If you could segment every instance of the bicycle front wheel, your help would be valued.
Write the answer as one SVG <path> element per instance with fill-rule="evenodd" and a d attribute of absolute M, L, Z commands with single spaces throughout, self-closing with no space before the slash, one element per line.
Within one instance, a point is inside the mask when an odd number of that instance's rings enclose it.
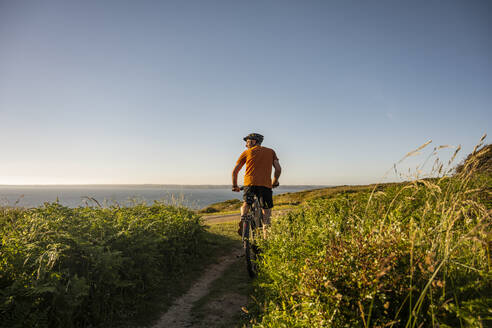
<path fill-rule="evenodd" d="M 256 253 L 252 248 L 252 246 L 249 240 L 244 240 L 244 245 L 246 261 L 248 274 L 252 278 L 256 277 L 257 273 L 257 264 L 256 262 L 257 258 Z"/>

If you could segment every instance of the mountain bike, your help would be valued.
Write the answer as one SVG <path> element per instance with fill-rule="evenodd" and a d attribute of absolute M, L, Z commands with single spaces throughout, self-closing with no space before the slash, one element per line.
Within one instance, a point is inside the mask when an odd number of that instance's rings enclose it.
<path fill-rule="evenodd" d="M 258 228 L 262 227 L 263 214 L 261 209 L 260 202 L 255 194 L 254 199 L 249 211 L 245 218 L 241 218 L 242 238 L 243 246 L 245 254 L 247 269 L 249 275 L 252 279 L 257 275 L 258 271 L 257 261 L 259 256 L 259 249 L 257 245 L 257 240 Z M 244 187 L 241 187 L 240 190 L 244 190 Z"/>

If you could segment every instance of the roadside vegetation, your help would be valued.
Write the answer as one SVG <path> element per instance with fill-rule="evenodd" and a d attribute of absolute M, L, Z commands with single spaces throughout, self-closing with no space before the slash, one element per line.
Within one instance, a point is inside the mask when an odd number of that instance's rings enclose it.
<path fill-rule="evenodd" d="M 188 209 L 156 203 L 152 206 L 140 205 L 129 207 L 94 208 L 90 207 L 68 208 L 55 203 L 32 209 L 0 208 L 0 327 L 69 327 L 106 326 L 135 317 L 144 310 L 160 295 L 170 296 L 179 292 L 180 275 L 190 271 L 189 263 L 198 260 L 202 253 L 200 246 L 207 238 L 198 216 Z"/>
<path fill-rule="evenodd" d="M 254 303 L 248 309 L 252 313 L 251 324 L 255 327 L 485 327 L 491 325 L 492 291 L 490 250 L 491 230 L 491 196 L 492 176 L 490 170 L 492 150 L 490 145 L 473 152 L 454 174 L 437 160 L 433 179 L 418 179 L 397 185 L 389 185 L 350 192 L 340 192 L 310 201 L 273 222 L 269 239 L 261 245 L 263 250 L 260 273 L 255 283 Z"/>
<path fill-rule="evenodd" d="M 126 207 L 113 206 L 108 208 L 92 207 L 67 208 L 57 203 L 46 203 L 43 207 L 29 209 L 0 207 L 0 327 L 135 327 L 150 326 L 171 306 L 174 299 L 185 293 L 196 280 L 200 278 L 206 268 L 241 245 L 237 233 L 237 222 L 206 225 L 196 213 L 186 208 L 157 202 L 150 206 L 143 204 Z M 209 320 L 211 311 L 219 311 L 208 307 L 208 300 L 214 301 L 226 293 L 227 286 L 234 285 L 229 291 L 246 299 L 243 305 L 247 304 L 250 282 L 238 259 L 236 264 L 216 283 L 217 287 L 195 306 L 194 312 L 197 322 Z M 221 318 L 229 327 L 240 318 L 241 311 L 239 307 Z"/>

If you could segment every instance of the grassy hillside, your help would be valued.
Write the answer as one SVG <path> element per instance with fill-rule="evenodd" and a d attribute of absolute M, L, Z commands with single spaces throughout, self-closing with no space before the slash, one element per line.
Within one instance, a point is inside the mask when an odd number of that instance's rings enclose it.
<path fill-rule="evenodd" d="M 375 188 L 376 186 L 377 190 L 382 190 L 388 186 L 395 185 L 390 183 L 391 184 L 382 184 L 377 186 L 373 184 L 369 185 L 351 186 L 346 185 L 342 186 L 331 187 L 295 192 L 286 193 L 273 196 L 275 206 L 284 206 L 299 205 L 313 199 L 324 198 L 330 198 L 341 193 L 345 193 L 348 194 L 360 191 L 369 191 Z M 217 203 L 210 205 L 199 211 L 202 214 L 212 213 L 216 214 L 238 210 L 242 206 L 242 201 L 237 199 L 232 199 L 226 201 Z"/>
<path fill-rule="evenodd" d="M 475 153 L 469 154 L 465 160 L 461 164 L 456 167 L 456 173 L 460 173 L 468 167 L 474 165 L 477 172 L 483 173 L 492 174 L 492 144 L 488 144 L 481 148 L 476 150 L 476 155 Z"/>
<path fill-rule="evenodd" d="M 392 184 L 381 184 L 376 186 L 375 184 L 367 185 L 362 185 L 350 186 L 346 185 L 331 187 L 317 189 L 298 192 L 290 193 L 286 193 L 274 196 L 274 200 L 276 205 L 297 205 L 302 204 L 314 199 L 326 199 L 343 194 L 347 194 L 356 193 L 362 191 L 371 191 L 376 187 L 378 191 L 395 184 L 391 183 Z"/>
<path fill-rule="evenodd" d="M 226 201 L 212 204 L 197 212 L 203 214 L 212 213 L 216 213 L 232 211 L 237 210 L 241 207 L 242 203 L 242 201 L 238 199 L 232 199 Z"/>
<path fill-rule="evenodd" d="M 253 326 L 261 327 L 483 327 L 492 325 L 490 310 L 492 306 L 492 276 L 490 256 L 491 218 L 491 195 L 492 175 L 482 170 L 484 152 L 477 151 L 470 156 L 461 171 L 454 176 L 430 180 L 418 180 L 399 185 L 390 185 L 375 193 L 363 188 L 352 193 L 344 191 L 310 201 L 273 222 L 269 240 L 262 242 L 263 255 L 260 265 L 260 274 L 256 282 L 255 304 L 250 307 Z"/>

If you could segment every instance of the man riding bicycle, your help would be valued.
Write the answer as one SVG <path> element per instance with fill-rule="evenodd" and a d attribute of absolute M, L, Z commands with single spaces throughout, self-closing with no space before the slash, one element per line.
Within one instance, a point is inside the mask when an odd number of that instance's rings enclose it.
<path fill-rule="evenodd" d="M 256 195 L 262 208 L 263 216 L 263 234 L 266 239 L 266 229 L 270 224 L 271 210 L 273 207 L 272 189 L 279 185 L 279 177 L 281 173 L 281 169 L 278 159 L 274 150 L 266 147 L 261 147 L 264 137 L 256 133 L 252 133 L 242 139 L 246 142 L 247 149 L 240 155 L 232 174 L 232 190 L 236 192 L 240 191 L 237 181 L 237 176 L 242 167 L 246 164 L 246 170 L 244 178 L 244 194 L 243 196 L 244 202 L 241 208 L 241 219 L 244 220 L 249 211 L 254 199 L 254 195 Z M 273 181 L 271 178 L 272 165 L 275 168 Z"/>

